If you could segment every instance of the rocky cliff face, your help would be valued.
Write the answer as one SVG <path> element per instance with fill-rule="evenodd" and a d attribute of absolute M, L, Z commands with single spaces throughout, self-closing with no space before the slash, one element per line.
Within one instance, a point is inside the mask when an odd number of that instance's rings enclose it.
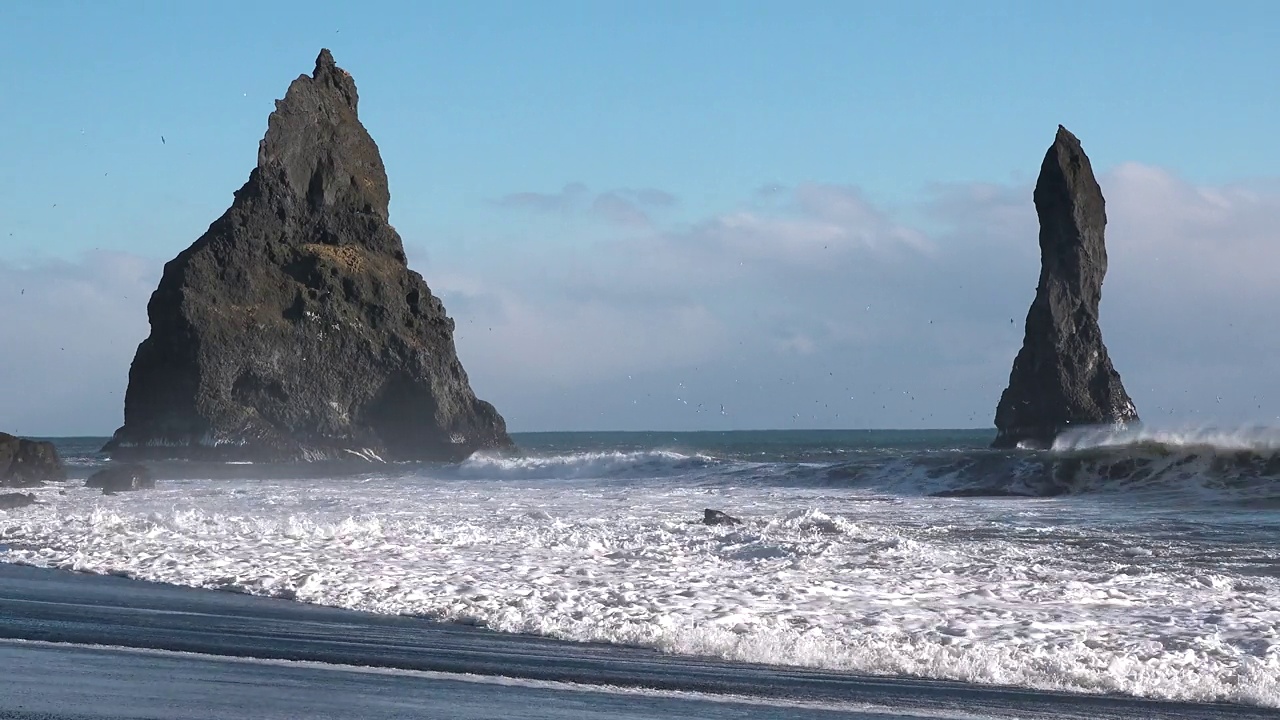
<path fill-rule="evenodd" d="M 38 485 L 47 481 L 61 481 L 66 479 L 65 468 L 53 444 L 46 441 L 36 441 L 20 438 L 4 433 L 0 433 L 0 487 L 25 487 Z"/>
<path fill-rule="evenodd" d="M 996 412 L 997 447 L 1010 447 L 1022 442 L 1048 446 L 1061 431 L 1076 426 L 1137 422 L 1137 412 L 1110 360 L 1102 339 L 1098 321 L 1101 288 L 1108 264 L 1104 236 L 1106 220 L 1104 198 L 1079 140 L 1060 125 L 1054 143 L 1046 153 L 1033 197 L 1039 219 L 1042 266 L 1037 292 L 1027 316 L 1024 343 L 1014 362 L 1008 387 L 1003 393 Z"/>
<path fill-rule="evenodd" d="M 353 78 L 323 49 L 311 76 L 297 77 L 270 117 L 254 169 L 229 208 L 197 241 L 165 266 L 163 277 L 148 306 L 151 334 L 139 347 L 130 370 L 123 425 L 104 449 L 117 458 L 160 457 L 271 460 L 316 459 L 375 454 L 385 459 L 461 459 L 479 449 L 510 447 L 503 419 L 491 405 L 476 398 L 454 349 L 452 321 L 419 274 L 408 269 L 400 236 L 388 222 L 389 188 L 378 148 L 357 117 L 358 96 Z"/>

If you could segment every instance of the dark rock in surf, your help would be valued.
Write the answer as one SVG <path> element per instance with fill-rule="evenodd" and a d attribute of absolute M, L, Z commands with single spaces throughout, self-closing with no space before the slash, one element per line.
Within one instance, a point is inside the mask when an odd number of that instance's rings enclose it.
<path fill-rule="evenodd" d="M 86 480 L 85 486 L 91 488 L 101 488 L 105 494 L 155 488 L 155 480 L 151 472 L 147 467 L 137 464 L 121 464 L 110 466 L 94 473 Z"/>
<path fill-rule="evenodd" d="M 168 263 L 147 308 L 152 334 L 140 344 L 130 371 L 124 423 L 104 449 L 116 460 L 165 457 L 277 461 L 353 457 L 393 460 L 461 460 L 477 450 L 510 448 L 504 420 L 491 404 L 477 399 L 454 349 L 454 323 L 419 274 L 408 269 L 401 238 L 388 221 L 389 188 L 378 148 L 358 119 L 356 84 L 322 49 L 312 75 L 295 79 L 270 116 L 256 166 L 228 209 L 196 242 Z"/>
<path fill-rule="evenodd" d="M 1039 446 L 1051 445 L 1056 435 L 1071 427 L 1104 424 L 1123 424 L 1138 421 L 1136 410 L 1110 360 L 1098 325 L 1098 312 L 1107 259 L 1104 236 L 1106 220 L 1104 198 L 1079 140 L 1060 125 L 1055 140 L 1045 155 L 1033 198 L 1039 219 L 1042 266 L 1037 292 L 1027 316 L 1024 343 L 1014 362 L 1009 383 L 1000 400 L 994 421 L 999 432 L 993 446 L 1012 447 L 1024 442 Z"/>
<path fill-rule="evenodd" d="M 0 493 L 0 510 L 8 510 L 21 508 L 36 503 L 36 495 L 28 493 Z"/>
<path fill-rule="evenodd" d="M 4 433 L 0 433 L 0 487 L 26 487 L 39 485 L 47 481 L 61 481 L 66 479 L 65 468 L 53 444 L 46 441 L 37 441 L 20 438 Z"/>
<path fill-rule="evenodd" d="M 710 526 L 727 525 L 735 525 L 742 524 L 740 520 L 721 511 L 712 509 L 704 509 L 703 523 Z"/>

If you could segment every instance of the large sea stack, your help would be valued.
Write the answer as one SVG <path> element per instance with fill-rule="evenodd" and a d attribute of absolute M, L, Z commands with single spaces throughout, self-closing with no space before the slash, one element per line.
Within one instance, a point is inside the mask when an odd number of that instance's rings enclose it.
<path fill-rule="evenodd" d="M 1101 288 L 1108 264 L 1104 236 L 1106 220 L 1104 198 L 1078 138 L 1060 125 L 1054 142 L 1045 155 L 1033 197 L 1039 220 L 1042 266 L 1036 295 L 1027 315 L 1024 343 L 1014 362 L 1008 387 L 1003 393 L 996 412 L 996 447 L 1013 447 L 1020 443 L 1047 447 L 1066 428 L 1104 424 L 1124 424 L 1138 420 L 1136 410 L 1110 360 L 1102 339 L 1098 319 Z"/>
<path fill-rule="evenodd" d="M 139 346 L 129 374 L 124 423 L 104 449 L 117 459 L 162 457 L 281 461 L 375 455 L 388 460 L 459 460 L 478 450 L 510 447 L 504 421 L 492 405 L 476 398 L 454 348 L 452 321 L 419 274 L 408 269 L 401 238 L 388 221 L 389 185 L 378 148 L 357 117 L 357 86 L 327 50 L 320 51 L 313 74 L 295 79 L 270 116 L 255 167 L 227 210 L 198 240 L 165 266 L 163 276 L 147 307 L 152 333 Z"/>

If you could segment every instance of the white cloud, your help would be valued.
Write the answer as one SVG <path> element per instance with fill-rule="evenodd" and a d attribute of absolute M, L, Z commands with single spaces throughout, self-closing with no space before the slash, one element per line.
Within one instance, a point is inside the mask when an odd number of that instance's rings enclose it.
<path fill-rule="evenodd" d="M 499 207 L 565 215 L 584 214 L 607 223 L 633 228 L 649 228 L 652 223 L 649 211 L 668 209 L 678 204 L 677 198 L 672 194 L 653 188 L 624 188 L 597 193 L 592 192 L 583 183 L 573 182 L 565 185 L 559 192 L 547 193 L 528 191 L 509 194 L 498 199 L 496 203 Z"/>
<path fill-rule="evenodd" d="M 497 199 L 496 204 L 503 207 L 534 210 L 544 212 L 556 212 L 565 213 L 579 210 L 588 194 L 586 186 L 581 183 L 568 183 L 557 193 L 545 193 L 528 191 L 509 194 Z"/>
<path fill-rule="evenodd" d="M 1113 251 L 1123 258 L 1140 258 L 1148 271 L 1135 274 L 1131 282 L 1140 283 L 1144 291 L 1162 296 L 1172 293 L 1183 294 L 1193 289 L 1202 301 L 1205 297 L 1199 293 L 1225 293 L 1233 299 L 1245 293 L 1259 297 L 1276 296 L 1275 272 L 1280 265 L 1280 229 L 1277 225 L 1277 204 L 1280 200 L 1280 186 L 1273 183 L 1241 184 L 1213 187 L 1197 187 L 1164 170 L 1128 162 L 1107 175 L 1110 234 L 1119 239 Z"/>
<path fill-rule="evenodd" d="M 1132 370 L 1120 369 L 1144 417 L 1233 422 L 1239 420 L 1280 421 L 1280 377 L 1270 369 L 1270 359 L 1280 354 L 1280 326 L 1276 325 L 1274 308 L 1280 305 L 1280 285 L 1274 281 L 1280 260 L 1280 185 L 1270 182 L 1209 187 L 1192 185 L 1166 170 L 1126 163 L 1102 178 L 1108 194 L 1110 272 L 1104 290 L 1104 332 Z"/>
<path fill-rule="evenodd" d="M 846 412 L 877 426 L 988 425 L 1022 337 L 1023 321 L 1038 279 L 1038 241 L 1031 185 L 984 184 L 936 186 L 916 209 L 930 230 L 915 229 L 867 201 L 856 188 L 823 185 L 773 186 L 737 208 L 686 227 L 601 237 L 590 253 L 562 266 L 562 258 L 546 258 L 535 273 L 540 282 L 506 282 L 507 272 L 496 269 L 491 278 L 546 327 L 577 323 L 564 309 L 580 302 L 639 334 L 657 331 L 635 320 L 669 304 L 694 303 L 718 323 L 718 343 L 702 346 L 699 358 L 650 355 L 629 366 L 660 375 L 659 385 L 673 389 L 695 363 L 754 384 L 764 403 L 742 426 L 775 426 L 795 414 L 788 411 L 834 394 L 817 376 L 842 377 L 853 390 L 841 400 Z M 1280 256 L 1271 228 L 1280 226 L 1280 185 L 1196 187 L 1159 168 L 1126 164 L 1099 178 L 1108 198 L 1110 267 L 1102 311 L 1103 334 L 1129 389 L 1152 420 L 1173 411 L 1179 422 L 1213 417 L 1229 422 L 1280 415 L 1280 409 L 1253 397 L 1280 399 L 1280 385 L 1257 359 L 1280 351 L 1280 332 L 1264 321 L 1280 291 L 1270 277 Z M 658 421 L 663 426 L 699 426 L 706 418 L 682 417 L 675 406 Z M 565 347 L 587 347 L 589 331 L 548 334 Z M 505 368 L 485 362 L 477 384 L 498 387 Z M 590 378 L 620 381 L 622 370 L 609 370 L 604 359 Z M 848 425 L 832 413 L 807 418 L 817 424 Z M 772 388 L 758 379 L 769 375 L 795 378 Z M 533 257 L 516 263 L 527 279 Z M 687 342 L 655 333 L 653 342 Z M 925 413 L 902 396 L 929 403 Z M 597 388 L 576 400 L 590 404 Z"/>
<path fill-rule="evenodd" d="M 592 202 L 591 209 L 594 214 L 610 222 L 625 226 L 638 227 L 648 227 L 651 223 L 649 216 L 635 203 L 615 192 L 609 192 L 598 195 Z"/>
<path fill-rule="evenodd" d="M 494 386 L 517 392 L 523 387 L 552 385 L 572 390 L 577 385 L 610 379 L 624 374 L 706 361 L 722 348 L 725 327 L 706 307 L 695 303 L 656 302 L 642 306 L 610 303 L 600 298 L 577 299 L 539 285 L 517 286 L 509 281 L 487 283 L 472 277 L 443 274 L 430 278 L 434 291 L 443 297 L 457 324 L 455 340 L 464 351 L 463 360 L 470 374 L 484 374 Z"/>
<path fill-rule="evenodd" d="M 4 402 L 0 404 L 0 428 L 38 435 L 110 433 L 122 420 L 127 371 L 137 345 L 147 334 L 145 305 L 160 276 L 160 264 L 123 253 L 94 251 L 68 261 L 42 261 L 32 264 L 0 262 L 0 316 L 6 318 L 4 349 L 0 354 L 0 377 L 5 378 Z"/>
<path fill-rule="evenodd" d="M 577 184 L 552 194 L 516 193 L 502 204 L 597 220 L 592 242 L 549 254 L 536 242 L 496 255 L 482 250 L 420 268 L 457 322 L 458 349 L 479 394 L 499 406 L 515 429 L 988 426 L 1018 345 L 1038 277 L 1037 230 L 1030 185 L 969 184 L 933 187 L 913 212 L 919 228 L 868 201 L 856 188 L 811 184 L 753 194 L 739 206 L 690 224 L 674 225 L 648 215 L 677 202 L 659 190 L 592 191 Z M 1280 264 L 1280 183 L 1195 186 L 1162 169 L 1126 163 L 1099 178 L 1108 200 L 1110 269 L 1104 289 L 1101 324 L 1114 361 L 1145 418 L 1161 422 L 1262 420 L 1280 415 L 1280 379 L 1269 363 L 1280 351 L 1280 328 L 1272 319 L 1280 288 L 1271 278 Z M 109 432 L 118 424 L 129 361 L 146 330 L 145 302 L 159 277 L 160 261 L 99 252 L 76 260 L 27 266 L 0 263 L 0 311 L 11 321 L 0 373 L 10 380 L 0 412 L 0 427 L 30 433 Z M 598 205 L 619 200 L 616 217 Z"/>

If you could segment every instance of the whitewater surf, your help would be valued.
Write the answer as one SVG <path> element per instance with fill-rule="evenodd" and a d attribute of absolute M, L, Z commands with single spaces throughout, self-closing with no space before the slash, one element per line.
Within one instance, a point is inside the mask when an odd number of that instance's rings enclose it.
<path fill-rule="evenodd" d="M 515 633 L 643 646 L 680 655 L 1056 690 L 1280 707 L 1280 518 L 1280 466 L 1274 432 L 1262 430 L 1078 434 L 1047 451 L 989 450 L 991 433 L 974 431 L 553 434 L 519 436 L 523 457 L 476 456 L 459 465 L 365 464 L 338 474 L 303 465 L 269 469 L 251 465 L 162 467 L 157 491 L 106 497 L 73 481 L 35 489 L 41 503 L 0 514 L 0 560 L 268 596 L 391 615 L 409 615 Z M 58 441 L 79 480 L 100 463 L 94 439 Z M 704 508 L 720 509 L 744 520 L 742 525 L 709 527 L 699 522 Z"/>

